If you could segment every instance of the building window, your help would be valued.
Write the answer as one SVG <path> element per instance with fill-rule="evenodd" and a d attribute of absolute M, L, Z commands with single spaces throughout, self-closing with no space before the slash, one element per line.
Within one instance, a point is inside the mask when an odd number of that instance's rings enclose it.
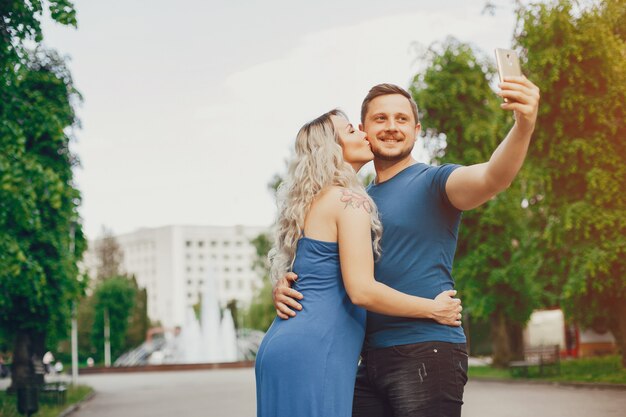
<path fill-rule="evenodd" d="M 212 254 L 211 257 L 211 259 L 217 259 L 217 255 L 216 254 Z"/>
<path fill-rule="evenodd" d="M 199 267 L 199 272 L 204 272 L 204 268 L 203 267 Z"/>
<path fill-rule="evenodd" d="M 185 242 L 186 247 L 190 247 L 192 246 L 192 242 L 188 240 L 188 241 Z"/>
<path fill-rule="evenodd" d="M 242 247 L 243 242 L 241 241 L 236 241 L 236 246 L 240 247 L 241 245 Z"/>
<path fill-rule="evenodd" d="M 186 269 L 187 272 L 191 272 L 192 268 L 189 266 L 187 266 Z"/>
<path fill-rule="evenodd" d="M 228 267 L 224 267 L 223 271 L 224 269 L 224 273 L 225 271 L 226 273 L 230 272 L 230 268 Z"/>
<path fill-rule="evenodd" d="M 223 254 L 223 259 L 227 260 L 230 259 L 230 256 L 226 254 L 224 256 Z"/>
<path fill-rule="evenodd" d="M 228 290 L 229 288 L 230 290 L 230 282 L 229 280 L 225 280 L 224 283 L 224 288 Z"/>
<path fill-rule="evenodd" d="M 198 241 L 198 247 L 202 247 L 200 248 L 204 247 L 204 241 Z"/>
<path fill-rule="evenodd" d="M 223 246 L 226 247 L 230 246 L 230 242 L 228 241 L 223 241 Z"/>
<path fill-rule="evenodd" d="M 188 285 L 191 285 L 192 284 L 192 280 L 190 279 L 188 279 L 187 282 Z"/>
<path fill-rule="evenodd" d="M 244 286 L 244 282 L 243 280 L 239 280 L 238 283 L 238 288 L 239 290 L 243 290 Z"/>
<path fill-rule="evenodd" d="M 212 247 L 218 246 L 217 245 L 217 241 L 213 240 L 214 241 L 210 241 L 212 242 L 210 243 Z"/>

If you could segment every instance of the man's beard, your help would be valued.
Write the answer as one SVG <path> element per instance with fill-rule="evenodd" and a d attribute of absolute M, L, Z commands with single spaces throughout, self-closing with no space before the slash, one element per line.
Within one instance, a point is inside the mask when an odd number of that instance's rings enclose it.
<path fill-rule="evenodd" d="M 376 159 L 393 162 L 398 161 L 405 159 L 409 155 L 410 155 L 414 147 L 415 141 L 412 146 L 406 149 L 402 149 L 399 154 L 389 155 L 384 154 L 384 148 L 382 147 L 371 148 L 372 152 Z M 404 135 L 384 135 L 377 138 L 380 143 L 385 139 L 391 139 L 407 141 Z"/>

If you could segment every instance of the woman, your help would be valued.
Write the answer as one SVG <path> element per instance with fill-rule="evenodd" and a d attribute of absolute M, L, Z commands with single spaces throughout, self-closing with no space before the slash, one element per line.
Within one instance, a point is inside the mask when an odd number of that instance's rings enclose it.
<path fill-rule="evenodd" d="M 275 244 L 270 254 L 272 279 L 279 279 L 290 269 L 298 274 L 297 290 L 305 296 L 306 304 L 296 317 L 289 320 L 276 319 L 267 333 L 259 349 L 256 362 L 257 402 L 257 417 L 347 417 L 352 415 L 352 402 L 355 376 L 365 331 L 365 309 L 383 314 L 415 318 L 429 318 L 448 325 L 460 326 L 460 301 L 452 298 L 454 291 L 445 291 L 432 300 L 404 294 L 376 281 L 373 276 L 374 256 L 380 256 L 379 243 L 382 231 L 375 206 L 356 177 L 356 171 L 374 158 L 364 133 L 353 128 L 342 111 L 332 110 L 302 127 L 296 138 L 296 156 L 290 164 L 287 177 L 279 190 L 279 214 Z"/>

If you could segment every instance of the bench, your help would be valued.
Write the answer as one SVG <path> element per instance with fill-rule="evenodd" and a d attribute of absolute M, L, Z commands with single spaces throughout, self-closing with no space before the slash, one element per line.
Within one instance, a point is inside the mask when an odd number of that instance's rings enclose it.
<path fill-rule="evenodd" d="M 40 396 L 42 400 L 47 399 L 54 404 L 61 405 L 65 404 L 67 396 L 67 384 L 63 382 L 49 382 L 42 385 L 40 391 Z"/>
<path fill-rule="evenodd" d="M 509 368 L 512 375 L 514 375 L 520 369 L 523 376 L 528 377 L 529 375 L 529 368 L 534 367 L 538 367 L 540 376 L 543 376 L 550 366 L 554 370 L 556 374 L 560 374 L 560 350 L 559 345 L 551 345 L 549 346 L 527 347 L 524 348 L 524 360 L 518 361 L 513 361 L 509 363 Z"/>

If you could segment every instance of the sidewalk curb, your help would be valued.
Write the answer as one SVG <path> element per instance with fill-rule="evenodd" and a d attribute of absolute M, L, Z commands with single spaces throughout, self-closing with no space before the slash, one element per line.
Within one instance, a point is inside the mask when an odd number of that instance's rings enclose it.
<path fill-rule="evenodd" d="M 239 361 L 237 362 L 215 363 L 202 363 L 180 364 L 145 365 L 131 366 L 126 367 L 122 366 L 118 367 L 103 367 L 81 368 L 78 375 L 108 374 L 115 373 L 155 372 L 174 371 L 209 370 L 222 369 L 253 368 L 255 363 L 254 361 Z"/>
<path fill-rule="evenodd" d="M 493 382 L 516 384 L 541 385 L 547 385 L 569 387 L 591 389 L 605 389 L 626 391 L 626 384 L 595 383 L 591 382 L 577 382 L 555 381 L 524 379 L 505 379 L 485 377 L 474 377 L 470 376 L 470 381 Z"/>
<path fill-rule="evenodd" d="M 66 417 L 68 416 L 79 409 L 83 405 L 94 397 L 95 397 L 96 393 L 97 392 L 93 391 L 90 393 L 84 398 L 80 401 L 74 404 L 73 404 L 61 412 L 57 417 Z"/>

